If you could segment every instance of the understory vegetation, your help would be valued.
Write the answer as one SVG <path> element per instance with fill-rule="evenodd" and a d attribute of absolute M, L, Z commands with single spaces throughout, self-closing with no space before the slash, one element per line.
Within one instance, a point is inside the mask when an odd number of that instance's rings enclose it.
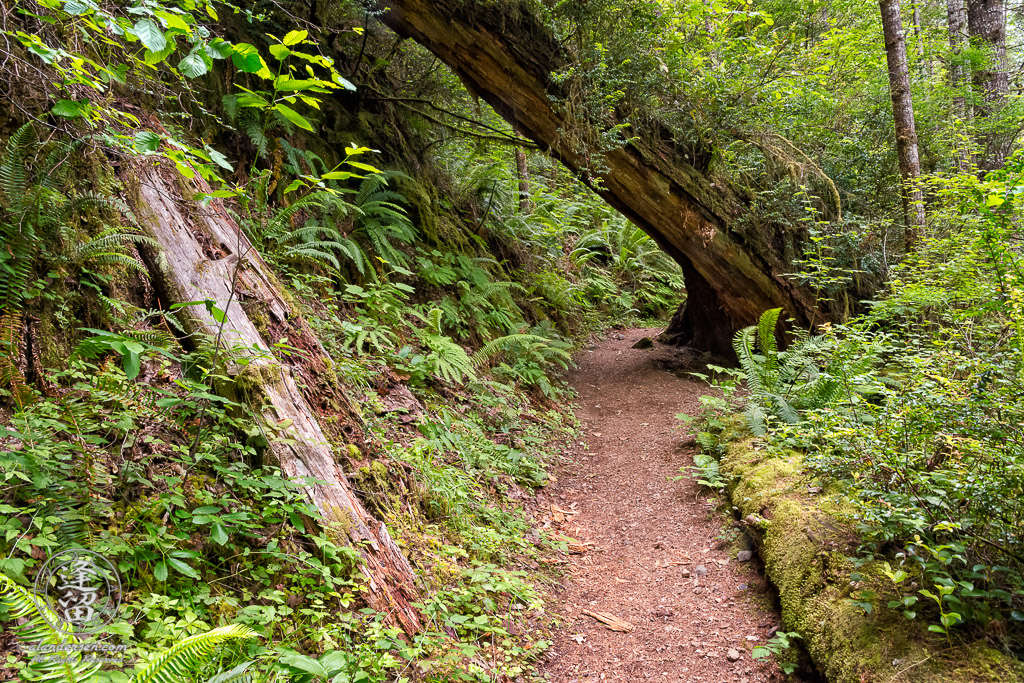
<path fill-rule="evenodd" d="M 644 235 L 548 159 L 531 154 L 530 207 L 521 206 L 515 156 L 504 139 L 443 138 L 390 110 L 366 111 L 334 148 L 319 147 L 306 116 L 352 86 L 304 29 L 284 29 L 263 51 L 241 40 L 226 41 L 219 15 L 266 23 L 266 15 L 207 3 L 140 4 L 127 10 L 88 3 L 37 3 L 16 13 L 20 21 L 49 28 L 4 33 L 19 48 L 4 58 L 52 69 L 61 77 L 45 122 L 28 121 L 6 131 L 0 163 L 0 283 L 4 424 L 0 454 L 0 571 L 5 627 L 3 674 L 37 681 L 263 681 L 508 680 L 529 675 L 549 645 L 540 565 L 567 540 L 535 528 L 526 508 L 576 433 L 563 374 L 580 342 L 602 327 L 666 319 L 681 299 L 680 269 Z M 174 175 L 192 212 L 221 211 L 272 269 L 285 301 L 315 336 L 276 327 L 236 266 L 227 300 L 169 301 L 148 277 L 160 245 L 141 228 L 134 196 L 135 162 L 160 164 Z M 293 419 L 269 420 L 260 386 L 273 366 L 291 368 L 318 417 L 340 470 L 417 571 L 412 605 L 423 627 L 408 634 L 390 613 L 370 609 L 364 595 L 373 581 L 343 519 L 327 519 L 309 497 L 318 478 L 285 474 L 273 447 L 294 442 Z M 120 610 L 103 632 L 116 660 L 101 664 L 65 647 L 80 642 L 28 593 L 48 557 L 68 548 L 87 548 L 114 562 L 122 582 Z M 106 93 L 128 93 L 126 84 L 147 84 L 155 64 L 168 78 L 153 84 L 155 122 L 145 124 Z M 268 347 L 258 351 L 231 341 L 230 307 L 245 309 Z M 237 80 L 229 93 L 212 102 L 200 78 L 227 60 Z M 410 167 L 389 134 L 436 145 L 427 167 Z M 219 326 L 213 335 L 194 332 L 184 318 L 192 306 L 205 310 Z M 212 261 L 243 243 L 203 244 Z M 339 20 L 358 46 L 359 23 Z M 372 87 L 394 88 L 397 72 Z"/>
<path fill-rule="evenodd" d="M 695 424 L 699 452 L 686 470 L 712 491 L 766 494 L 780 487 L 830 519 L 827 539 L 810 539 L 816 568 L 779 594 L 833 581 L 839 607 L 876 620 L 933 655 L 984 650 L 1020 668 L 1024 646 L 1024 280 L 1019 36 L 1024 13 L 994 0 L 880 0 L 877 7 L 853 0 L 348 1 L 26 0 L 0 6 L 0 624 L 0 679 L 126 683 L 537 681 L 556 626 L 544 589 L 572 541 L 543 523 L 536 497 L 580 438 L 566 378 L 575 352 L 607 327 L 668 325 L 662 339 L 694 345 L 687 369 L 716 388 Z M 89 631 L 40 597 L 81 563 L 49 564 L 64 551 L 90 552 L 110 596 Z M 797 671 L 796 648 L 822 642 L 810 618 L 787 624 L 754 652 Z M 779 462 L 754 492 L 737 484 L 736 445 L 759 464 Z M 764 509 L 742 513 L 752 535 L 772 529 Z M 847 669 L 848 680 L 875 680 L 871 671 Z"/>
<path fill-rule="evenodd" d="M 758 325 L 737 332 L 734 345 L 740 369 L 712 366 L 713 375 L 701 374 L 725 393 L 706 397 L 695 471 L 702 484 L 721 489 L 729 483 L 718 470 L 725 448 L 720 435 L 731 432 L 724 415 L 740 407 L 746 432 L 754 435 L 768 458 L 800 459 L 799 485 L 837 506 L 839 516 L 859 537 L 851 549 L 849 601 L 862 611 L 891 610 L 907 620 L 920 622 L 949 646 L 981 638 L 1019 654 L 1024 623 L 1024 560 L 1021 550 L 1024 490 L 1024 405 L 1020 391 L 1023 341 L 1021 324 L 1022 262 L 1016 247 L 1020 208 L 1016 200 L 1024 169 L 1018 156 L 985 177 L 931 178 L 937 196 L 921 249 L 894 268 L 888 291 L 861 317 L 811 333 L 795 329 L 783 351 L 778 341 L 781 309 L 766 311 Z"/>

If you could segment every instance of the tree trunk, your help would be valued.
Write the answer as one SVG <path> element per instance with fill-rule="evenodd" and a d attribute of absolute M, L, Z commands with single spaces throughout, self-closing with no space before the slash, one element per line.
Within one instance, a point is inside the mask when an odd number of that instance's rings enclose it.
<path fill-rule="evenodd" d="M 534 205 L 529 200 L 529 170 L 526 166 L 526 153 L 522 151 L 520 147 L 515 147 L 515 174 L 519 181 L 519 213 L 529 213 L 534 209 Z"/>
<path fill-rule="evenodd" d="M 233 363 L 232 374 L 243 375 L 235 385 L 246 387 L 252 404 L 265 406 L 261 418 L 272 427 L 289 420 L 286 430 L 290 443 L 274 439 L 269 446 L 285 475 L 295 478 L 314 478 L 322 483 L 309 484 L 306 492 L 321 512 L 330 532 L 357 544 L 365 562 L 363 571 L 368 581 L 366 596 L 369 606 L 385 615 L 410 635 L 422 629 L 417 611 L 411 605 L 417 598 L 412 568 L 383 525 L 366 511 L 345 476 L 315 414 L 293 378 L 305 368 L 279 363 L 248 312 L 257 309 L 276 340 L 287 333 L 293 344 L 304 346 L 313 363 L 329 363 L 327 355 L 303 320 L 290 308 L 271 272 L 218 199 L 204 210 L 180 195 L 211 189 L 199 179 L 182 194 L 175 190 L 180 179 L 171 171 L 147 163 L 131 167 L 137 183 L 134 205 L 141 224 L 162 249 L 144 251 L 144 257 L 165 305 L 210 300 L 227 313 L 221 334 L 221 346 L 249 355 L 248 365 Z M 180 314 L 188 333 L 217 336 L 219 325 L 202 304 L 183 308 Z"/>
<path fill-rule="evenodd" d="M 919 182 L 920 165 L 905 40 L 899 0 L 880 0 L 880 6 L 895 124 L 897 157 L 901 179 L 901 195 L 904 209 L 906 250 L 910 250 L 920 229 L 925 225 L 923 197 Z"/>
<path fill-rule="evenodd" d="M 526 153 L 521 147 L 515 147 L 516 170 L 518 183 L 519 205 L 520 214 L 528 214 L 532 212 L 532 203 L 530 195 L 530 179 Z M 516 130 L 517 135 L 523 134 L 518 130 Z"/>
<path fill-rule="evenodd" d="M 997 116 L 1005 103 L 1009 88 L 1006 47 L 1006 11 L 1005 0 L 967 0 L 967 22 L 972 44 L 988 53 L 986 66 L 974 72 L 972 80 L 975 91 L 980 94 L 983 103 L 974 108 L 977 118 L 993 119 Z M 980 135 L 983 150 L 979 165 L 982 170 L 994 170 L 1002 167 L 1014 141 L 1014 135 L 1003 130 L 993 129 L 991 125 Z"/>
<path fill-rule="evenodd" d="M 967 40 L 967 17 L 964 0 L 947 0 L 948 33 L 950 49 L 950 62 L 949 75 L 950 85 L 954 90 L 953 111 L 961 122 L 968 122 L 972 117 L 972 109 L 966 101 L 963 91 L 966 84 L 966 67 L 964 61 L 964 50 Z M 972 163 L 969 140 L 961 139 L 956 144 L 958 149 L 957 166 L 960 171 L 966 171 Z"/>
<path fill-rule="evenodd" d="M 813 295 L 790 282 L 782 274 L 792 270 L 792 259 L 801 254 L 794 230 L 772 224 L 733 229 L 737 219 L 749 210 L 746 202 L 724 179 L 713 177 L 701 163 L 701 150 L 681 149 L 668 129 L 654 130 L 651 135 L 604 153 L 599 175 L 589 176 L 594 166 L 587 149 L 579 149 L 567 134 L 575 125 L 558 103 L 566 95 L 550 75 L 568 62 L 564 49 L 526 5 L 468 0 L 381 0 L 381 20 L 400 35 L 416 40 L 445 62 L 461 78 L 469 90 L 486 100 L 499 114 L 589 183 L 602 198 L 653 237 L 683 268 L 687 284 L 687 303 L 668 332 L 676 341 L 727 356 L 733 355 L 729 341 L 738 327 L 755 324 L 762 311 L 779 306 L 803 328 L 828 320 L 833 312 L 820 310 Z"/>

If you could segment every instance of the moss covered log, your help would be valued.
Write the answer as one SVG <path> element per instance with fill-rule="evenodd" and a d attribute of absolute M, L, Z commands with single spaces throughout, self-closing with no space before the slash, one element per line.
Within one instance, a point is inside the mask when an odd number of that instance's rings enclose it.
<path fill-rule="evenodd" d="M 756 544 L 765 567 L 765 574 L 777 590 L 785 630 L 798 632 L 816 668 L 834 683 L 1010 683 L 1024 680 L 1024 665 L 982 641 L 945 643 L 941 635 L 927 632 L 924 622 L 906 620 L 900 612 L 881 608 L 868 613 L 850 597 L 861 589 L 873 590 L 880 604 L 897 597 L 891 581 L 884 575 L 880 561 L 854 568 L 850 559 L 857 536 L 843 515 L 851 506 L 841 493 L 807 494 L 808 482 L 801 473 L 803 456 L 791 451 L 783 455 L 768 454 L 736 427 L 722 436 L 730 441 L 719 467 L 730 482 L 727 493 Z"/>

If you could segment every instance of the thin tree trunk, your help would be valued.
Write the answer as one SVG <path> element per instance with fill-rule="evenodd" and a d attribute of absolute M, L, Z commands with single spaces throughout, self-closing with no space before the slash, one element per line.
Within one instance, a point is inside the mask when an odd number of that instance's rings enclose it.
<path fill-rule="evenodd" d="M 188 333 L 220 337 L 222 347 L 249 355 L 247 365 L 236 364 L 231 373 L 246 376 L 245 381 L 235 383 L 247 387 L 251 404 L 264 406 L 260 418 L 269 426 L 288 425 L 282 429 L 289 439 L 273 439 L 269 448 L 287 477 L 316 480 L 308 485 L 307 494 L 320 511 L 329 533 L 342 543 L 347 539 L 357 546 L 365 562 L 367 604 L 411 635 L 422 629 L 418 613 L 412 604 L 417 598 L 413 570 L 383 524 L 368 514 L 343 472 L 314 411 L 292 375 L 305 373 L 306 366 L 280 363 L 275 359 L 266 340 L 246 311 L 256 309 L 276 340 L 283 336 L 304 340 L 303 348 L 312 349 L 303 363 L 328 365 L 329 358 L 301 317 L 289 306 L 267 266 L 218 199 L 201 212 L 186 209 L 190 201 L 180 196 L 198 191 L 210 192 L 209 186 L 198 178 L 186 193 L 178 193 L 175 173 L 146 163 L 131 167 L 136 185 L 134 207 L 141 224 L 162 249 L 142 252 L 164 304 L 211 300 L 227 315 L 221 327 L 203 305 L 186 306 L 178 314 Z"/>
<path fill-rule="evenodd" d="M 515 147 L 516 172 L 518 181 L 519 209 L 522 214 L 528 214 L 532 212 L 532 203 L 530 193 L 530 178 L 526 153 L 521 147 Z M 522 132 L 517 128 L 514 128 L 516 134 L 521 136 Z"/>
<path fill-rule="evenodd" d="M 931 78 L 933 74 L 932 61 L 927 55 L 924 36 L 921 23 L 920 0 L 913 0 L 912 9 L 912 24 L 914 28 L 914 37 L 916 44 L 916 49 L 919 60 L 919 72 L 925 73 Z"/>
<path fill-rule="evenodd" d="M 972 80 L 975 91 L 981 96 L 981 102 L 975 109 L 976 117 L 987 119 L 980 140 L 984 149 L 978 166 L 983 170 L 994 170 L 1002 167 L 1014 141 L 1012 133 L 993 128 L 993 121 L 1005 104 L 1009 88 L 1006 47 L 1006 9 L 1005 0 L 967 0 L 967 22 L 972 45 L 988 52 L 988 62 L 985 68 L 975 70 Z"/>
<path fill-rule="evenodd" d="M 948 33 L 950 49 L 950 63 L 949 74 L 950 86 L 954 91 L 953 110 L 960 122 L 968 122 L 972 119 L 973 109 L 966 99 L 963 90 L 966 84 L 966 67 L 964 61 L 964 51 L 967 41 L 967 15 L 964 0 L 947 0 Z M 958 150 L 957 165 L 961 172 L 968 170 L 972 162 L 969 142 L 959 130 L 956 145 Z"/>
<path fill-rule="evenodd" d="M 899 0 L 880 0 L 880 6 L 895 124 L 897 157 L 901 179 L 901 195 L 903 203 L 905 223 L 905 246 L 908 251 L 912 248 L 919 231 L 925 224 L 923 197 L 919 183 L 920 165 L 904 33 Z"/>

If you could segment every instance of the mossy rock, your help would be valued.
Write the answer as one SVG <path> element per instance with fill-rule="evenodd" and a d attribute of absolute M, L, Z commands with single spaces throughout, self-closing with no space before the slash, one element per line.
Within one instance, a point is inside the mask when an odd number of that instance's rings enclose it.
<path fill-rule="evenodd" d="M 722 435 L 729 442 L 720 466 L 730 483 L 727 493 L 749 525 L 765 565 L 766 575 L 778 591 L 784 629 L 798 632 L 815 666 L 828 680 L 838 683 L 887 682 L 943 683 L 1024 682 L 1024 664 L 980 641 L 949 647 L 940 636 L 928 632 L 921 621 L 908 621 L 899 614 L 883 608 L 867 613 L 848 599 L 853 591 L 852 565 L 845 553 L 856 536 L 843 513 L 851 511 L 853 505 L 838 492 L 814 498 L 805 493 L 801 472 L 802 456 L 793 451 L 773 455 L 761 450 L 735 426 Z M 896 595 L 877 562 L 857 567 L 861 585 L 875 590 L 877 605 Z"/>

